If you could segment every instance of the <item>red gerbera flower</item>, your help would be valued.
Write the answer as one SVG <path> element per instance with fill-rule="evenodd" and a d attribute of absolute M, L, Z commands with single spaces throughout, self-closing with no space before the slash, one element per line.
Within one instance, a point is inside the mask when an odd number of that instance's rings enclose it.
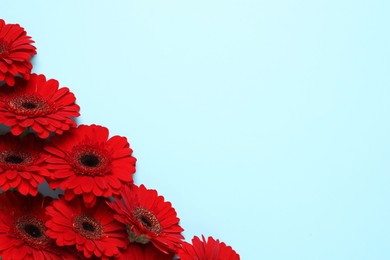
<path fill-rule="evenodd" d="M 183 230 L 179 224 L 179 219 L 174 208 L 172 206 L 170 202 L 165 202 L 163 196 L 158 196 L 157 191 L 147 189 L 143 184 L 139 187 L 132 185 L 130 188 L 126 186 L 121 193 L 122 201 L 117 200 L 109 204 L 111 208 L 115 210 L 117 214 L 114 217 L 119 221 L 127 225 L 127 228 L 130 242 L 136 242 L 146 244 L 150 242 L 161 251 L 167 254 L 170 252 L 174 252 L 180 245 L 184 237 L 180 234 Z"/>
<path fill-rule="evenodd" d="M 0 19 L 0 81 L 5 81 L 9 86 L 13 86 L 15 82 L 14 76 L 20 75 L 24 78 L 28 80 L 32 67 L 30 60 L 33 55 L 36 54 L 36 48 L 30 43 L 34 43 L 31 37 L 27 36 L 25 30 L 17 24 L 5 24 L 4 20 Z"/>
<path fill-rule="evenodd" d="M 82 194 L 86 205 L 91 206 L 95 203 L 96 196 L 101 196 L 108 197 L 119 193 L 124 184 L 133 183 L 132 175 L 135 171 L 135 165 L 136 159 L 131 156 L 132 151 L 125 137 L 115 136 L 108 139 L 109 133 L 108 129 L 101 126 L 92 125 L 90 126 L 82 125 L 77 128 L 71 130 L 62 136 L 54 136 L 45 148 L 49 155 L 47 159 L 47 169 L 52 172 L 52 178 L 48 180 L 50 187 L 54 189 L 58 187 L 65 191 L 65 200 L 71 200 L 77 194 Z"/>
<path fill-rule="evenodd" d="M 23 196 L 15 192 L 10 191 L 0 195 L 0 254 L 3 259 L 24 259 L 28 260 L 39 259 L 55 260 L 58 259 L 76 259 L 66 249 L 56 246 L 55 242 L 45 234 L 46 230 L 45 223 L 46 218 L 45 211 L 45 207 L 50 204 L 51 199 L 40 195 L 34 197 L 30 196 Z"/>
<path fill-rule="evenodd" d="M 83 251 L 85 257 L 89 258 L 94 255 L 103 259 L 107 259 L 110 257 L 119 255 L 119 248 L 126 248 L 127 244 L 125 226 L 121 223 L 117 222 L 113 217 L 114 212 L 108 207 L 103 199 L 99 199 L 93 208 L 87 208 L 80 197 L 77 197 L 73 200 L 68 202 L 62 199 L 53 202 L 52 206 L 47 207 L 47 212 L 50 218 L 46 223 L 47 230 L 46 234 L 51 238 L 56 240 L 57 245 L 64 246 L 76 245 L 77 250 Z"/>
<path fill-rule="evenodd" d="M 172 260 L 174 256 L 174 253 L 167 254 L 163 253 L 152 245 L 151 243 L 145 244 L 135 243 L 131 243 L 125 251 L 121 253 L 119 257 L 116 258 L 119 260 L 168 260 Z"/>
<path fill-rule="evenodd" d="M 44 182 L 44 176 L 49 176 L 49 173 L 43 165 L 43 141 L 30 134 L 21 139 L 10 134 L 0 136 L 0 187 L 4 192 L 10 188 L 17 188 L 22 195 L 30 194 L 34 196 L 38 193 L 38 185 Z"/>
<path fill-rule="evenodd" d="M 219 242 L 219 239 L 216 240 L 211 237 L 208 237 L 207 242 L 203 235 L 201 242 L 200 238 L 195 236 L 192 240 L 192 245 L 188 243 L 184 242 L 181 249 L 178 250 L 177 255 L 181 260 L 239 260 L 240 256 L 229 246 L 228 246 L 223 242 Z"/>
<path fill-rule="evenodd" d="M 44 75 L 40 75 L 32 74 L 29 81 L 18 79 L 14 88 L 0 88 L 0 122 L 11 127 L 11 132 L 15 135 L 20 135 L 26 128 L 31 127 L 37 134 L 41 138 L 47 138 L 51 132 L 62 134 L 66 130 L 77 125 L 72 118 L 79 116 L 79 106 L 75 104 L 75 96 L 65 87 L 59 89 L 59 84 L 57 80 L 51 79 L 47 81 Z"/>

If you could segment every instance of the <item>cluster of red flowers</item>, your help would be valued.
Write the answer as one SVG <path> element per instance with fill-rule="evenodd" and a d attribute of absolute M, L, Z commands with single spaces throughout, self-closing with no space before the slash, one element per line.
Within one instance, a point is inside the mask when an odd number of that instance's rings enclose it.
<path fill-rule="evenodd" d="M 97 125 L 77 125 L 73 119 L 80 115 L 74 94 L 53 79 L 47 80 L 44 75 L 31 74 L 32 65 L 30 59 L 36 52 L 33 42 L 22 27 L 16 24 L 7 24 L 0 18 L 0 123 L 8 127 L 11 132 L 0 136 L 0 187 L 3 192 L 0 195 L 0 258 L 5 259 L 178 259 L 197 259 L 230 260 L 239 259 L 239 255 L 229 246 L 212 238 L 193 238 L 192 244 L 185 242 L 175 209 L 156 190 L 148 189 L 143 185 L 138 186 L 133 183 L 136 159 L 132 155 L 132 150 L 126 138 L 119 136 L 110 137 L 108 129 Z M 53 189 L 58 188 L 64 192 L 58 198 L 45 197 L 38 192 L 38 187 L 45 182 Z"/>

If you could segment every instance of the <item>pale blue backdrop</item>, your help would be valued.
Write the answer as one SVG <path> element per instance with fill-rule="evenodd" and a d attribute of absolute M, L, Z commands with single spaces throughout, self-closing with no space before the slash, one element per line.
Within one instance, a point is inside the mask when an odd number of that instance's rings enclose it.
<path fill-rule="evenodd" d="M 390 260 L 390 122 L 390 29 L 390 2 L 370 0 L 271 0 L 262 0 L 68 1 L 28 1 L 2 0 L 0 14 L 7 22 L 21 24 L 35 40 L 39 53 L 34 59 L 34 71 L 59 80 L 61 85 L 70 87 L 75 94 L 81 107 L 80 123 L 106 125 L 113 135 L 123 135 L 128 137 L 138 159 L 136 182 L 158 190 L 177 209 L 187 240 L 199 234 L 211 235 L 234 247 L 243 259 L 294 260 Z"/>

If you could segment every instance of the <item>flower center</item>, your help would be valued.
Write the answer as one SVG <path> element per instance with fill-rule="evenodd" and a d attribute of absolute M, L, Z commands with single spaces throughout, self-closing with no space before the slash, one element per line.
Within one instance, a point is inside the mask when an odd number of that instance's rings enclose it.
<path fill-rule="evenodd" d="M 15 164 L 19 164 L 23 162 L 23 158 L 17 155 L 9 155 L 11 156 L 7 156 L 4 160 L 8 163 Z"/>
<path fill-rule="evenodd" d="M 68 157 L 68 161 L 76 173 L 84 175 L 95 176 L 100 176 L 105 174 L 110 171 L 111 167 L 111 158 L 106 150 L 98 145 L 92 145 L 80 144 L 82 145 L 75 146 L 71 152 Z"/>
<path fill-rule="evenodd" d="M 45 235 L 46 228 L 43 221 L 37 218 L 30 216 L 24 216 L 17 219 L 15 223 L 15 232 L 18 237 L 26 243 L 31 246 L 35 248 L 42 248 L 46 247 L 51 241 L 51 239 Z"/>
<path fill-rule="evenodd" d="M 47 114 L 53 112 L 53 107 L 45 100 L 37 96 L 31 95 L 26 95 L 28 94 L 20 96 L 16 95 L 17 96 L 11 97 L 8 101 L 8 105 L 11 110 L 17 114 L 21 115 L 32 116 L 39 116 Z"/>
<path fill-rule="evenodd" d="M 133 213 L 138 220 L 141 225 L 148 230 L 157 234 L 160 234 L 161 232 L 161 226 L 158 219 L 157 218 L 153 213 L 148 210 L 139 207 L 139 208 L 134 209 Z"/>
<path fill-rule="evenodd" d="M 98 166 L 100 162 L 99 157 L 93 154 L 85 154 L 81 156 L 80 159 L 81 164 L 82 164 L 87 167 L 94 167 Z"/>
<path fill-rule="evenodd" d="M 83 229 L 90 232 L 94 232 L 95 230 L 94 226 L 87 222 L 83 222 L 82 225 Z"/>
<path fill-rule="evenodd" d="M 34 162 L 35 158 L 34 154 L 31 154 L 23 151 L 5 150 L 4 151 L 0 151 L 0 167 L 13 169 L 17 169 L 21 167 L 27 166 Z"/>
<path fill-rule="evenodd" d="M 74 229 L 80 234 L 89 239 L 98 239 L 102 237 L 104 233 L 104 230 L 102 224 L 89 215 L 82 214 L 75 217 L 73 223 Z"/>
<path fill-rule="evenodd" d="M 29 109 L 35 109 L 37 106 L 37 104 L 29 102 L 24 102 L 21 104 L 23 108 L 31 110 Z"/>
<path fill-rule="evenodd" d="M 28 224 L 24 226 L 24 231 L 30 235 L 31 237 L 38 238 L 42 236 L 41 230 L 36 226 L 32 224 Z"/>

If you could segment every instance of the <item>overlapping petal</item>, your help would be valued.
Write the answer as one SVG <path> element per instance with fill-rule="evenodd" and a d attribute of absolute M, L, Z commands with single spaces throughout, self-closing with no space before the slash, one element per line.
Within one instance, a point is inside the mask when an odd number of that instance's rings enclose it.
<path fill-rule="evenodd" d="M 85 207 L 82 199 L 78 196 L 71 201 L 67 201 L 62 198 L 53 202 L 53 205 L 47 208 L 47 212 L 49 219 L 46 223 L 47 230 L 46 234 L 51 238 L 56 240 L 57 245 L 62 246 L 76 246 L 77 250 L 83 252 L 84 256 L 88 258 L 94 256 L 103 259 L 108 259 L 114 256 L 119 256 L 119 248 L 126 248 L 128 243 L 126 240 L 126 233 L 124 225 L 114 219 L 113 216 L 114 212 L 108 207 L 103 199 L 98 200 L 94 207 L 90 208 Z"/>
<path fill-rule="evenodd" d="M 44 159 L 43 141 L 32 134 L 30 134 L 22 138 L 16 137 L 10 134 L 0 135 L 0 188 L 5 191 L 11 188 L 16 188 L 21 194 L 25 195 L 29 194 L 35 196 L 38 192 L 38 186 L 45 181 L 45 177 L 50 176 L 45 166 Z"/>
<path fill-rule="evenodd" d="M 126 250 L 122 251 L 120 255 L 117 258 L 117 260 L 170 260 L 174 259 L 174 253 L 166 254 L 162 252 L 156 248 L 150 243 L 143 245 L 145 244 L 135 243 L 131 243 L 127 248 Z"/>
<path fill-rule="evenodd" d="M 183 237 L 181 233 L 183 230 L 179 223 L 179 219 L 175 211 L 170 202 L 165 202 L 163 196 L 159 196 L 156 190 L 147 189 L 144 185 L 138 186 L 132 185 L 129 187 L 124 187 L 121 193 L 122 200 L 116 200 L 108 205 L 116 212 L 115 218 L 128 226 L 129 239 L 130 241 L 144 244 L 151 243 L 162 252 L 166 253 L 175 252 L 182 242 Z"/>
<path fill-rule="evenodd" d="M 232 249 L 232 247 L 226 245 L 225 243 L 210 237 L 206 240 L 204 236 L 202 236 L 202 241 L 199 237 L 195 236 L 192 240 L 192 244 L 185 242 L 182 244 L 182 248 L 178 250 L 177 254 L 180 260 L 196 260 L 194 259 L 203 260 L 239 260 L 240 256 Z"/>
<path fill-rule="evenodd" d="M 33 129 L 40 138 L 47 138 L 52 133 L 61 134 L 71 128 L 76 126 L 74 118 L 79 116 L 79 107 L 75 102 L 75 96 L 66 87 L 60 88 L 58 81 L 53 79 L 47 80 L 44 75 L 32 74 L 29 80 L 17 79 L 14 88 L 0 88 L 0 123 L 11 127 L 11 132 L 15 135 L 20 135 L 28 128 Z"/>
<path fill-rule="evenodd" d="M 0 255 L 4 260 L 9 259 L 24 259 L 29 260 L 40 259 L 53 260 L 60 259 L 73 260 L 78 259 L 71 254 L 66 247 L 63 248 L 56 246 L 55 242 L 45 234 L 46 228 L 44 224 L 47 219 L 45 213 L 45 209 L 49 204 L 52 199 L 38 195 L 34 197 L 30 196 L 23 196 L 16 192 L 9 191 L 0 195 Z"/>
<path fill-rule="evenodd" d="M 46 160 L 47 168 L 51 173 L 51 177 L 48 181 L 51 188 L 59 188 L 65 191 L 65 200 L 72 200 L 76 195 L 82 195 L 85 203 L 90 206 L 93 206 L 98 196 L 108 197 L 114 195 L 118 195 L 122 187 L 133 182 L 132 174 L 135 172 L 135 165 L 136 159 L 131 156 L 132 151 L 125 137 L 116 136 L 109 138 L 109 132 L 107 128 L 95 125 L 82 125 L 77 128 L 71 130 L 62 136 L 55 136 L 44 148 L 48 155 Z"/>
<path fill-rule="evenodd" d="M 4 20 L 0 19 L 0 82 L 5 81 L 8 86 L 13 86 L 15 83 L 15 77 L 19 75 L 26 79 L 29 79 L 32 65 L 30 60 L 32 56 L 36 54 L 36 48 L 32 45 L 33 41 L 30 36 L 27 36 L 26 31 L 20 25 L 16 24 L 6 24 Z"/>

